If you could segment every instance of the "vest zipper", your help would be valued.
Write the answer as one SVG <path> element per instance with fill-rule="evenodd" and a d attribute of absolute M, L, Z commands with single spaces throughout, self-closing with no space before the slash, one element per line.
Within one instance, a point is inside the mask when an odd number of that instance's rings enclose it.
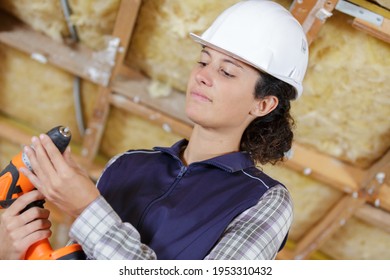
<path fill-rule="evenodd" d="M 187 169 L 187 167 L 183 165 L 181 168 L 180 172 L 176 178 L 175 183 L 176 181 L 176 180 L 181 179 L 184 174 L 186 173 Z"/>
<path fill-rule="evenodd" d="M 180 171 L 175 180 L 166 192 L 161 195 L 161 196 L 150 202 L 148 206 L 145 209 L 138 223 L 137 228 L 140 230 L 142 228 L 144 220 L 148 213 L 150 209 L 154 204 L 163 199 L 167 197 L 174 189 L 188 169 L 186 166 L 182 165 Z"/>

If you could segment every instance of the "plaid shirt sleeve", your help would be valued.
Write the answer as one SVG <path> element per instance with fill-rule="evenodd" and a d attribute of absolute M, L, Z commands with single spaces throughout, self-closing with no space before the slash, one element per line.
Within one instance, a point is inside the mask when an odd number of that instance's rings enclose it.
<path fill-rule="evenodd" d="M 230 223 L 220 240 L 205 259 L 236 260 L 270 260 L 275 258 L 282 243 L 290 228 L 293 217 L 293 206 L 291 197 L 287 189 L 279 185 L 268 190 L 254 207 L 250 208 L 241 214 Z"/>
<path fill-rule="evenodd" d="M 129 223 L 123 223 L 121 219 L 103 197 L 100 196 L 86 208 L 80 216 L 74 222 L 70 230 L 70 237 L 82 246 L 83 249 L 89 259 L 110 260 L 131 259 L 135 260 L 150 259 L 157 259 L 153 250 L 140 242 L 140 236 L 137 230 Z"/>
<path fill-rule="evenodd" d="M 205 259 L 219 259 L 223 260 L 234 259 L 274 259 L 279 248 L 292 223 L 292 201 L 288 191 L 283 186 L 276 186 L 267 191 L 256 205 L 241 214 L 230 223 L 219 242 Z M 70 237 L 82 246 L 89 259 L 157 259 L 154 251 L 140 241 L 140 236 L 136 229 L 129 223 L 124 223 L 102 196 L 89 205 L 84 211 L 74 222 L 70 231 Z"/>

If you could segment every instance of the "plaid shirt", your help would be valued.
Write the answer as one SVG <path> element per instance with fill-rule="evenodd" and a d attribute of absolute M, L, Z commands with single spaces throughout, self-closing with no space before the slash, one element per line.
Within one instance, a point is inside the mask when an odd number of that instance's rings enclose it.
<path fill-rule="evenodd" d="M 292 199 L 287 189 L 282 186 L 275 186 L 267 191 L 256 205 L 245 211 L 234 219 L 225 230 L 220 240 L 205 259 L 226 260 L 274 259 L 291 225 L 293 217 Z M 123 223 L 119 217 L 103 197 L 99 197 L 91 204 L 85 210 L 74 222 L 70 231 L 70 237 L 81 245 L 89 259 L 132 259 L 136 260 L 156 259 L 156 253 L 146 245 L 141 243 L 138 231 L 129 223 Z"/>

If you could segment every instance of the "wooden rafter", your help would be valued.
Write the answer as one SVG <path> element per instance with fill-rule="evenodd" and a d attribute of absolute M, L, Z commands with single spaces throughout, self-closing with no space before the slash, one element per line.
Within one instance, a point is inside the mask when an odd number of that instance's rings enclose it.
<path fill-rule="evenodd" d="M 352 217 L 359 207 L 365 204 L 365 199 L 360 197 L 356 197 L 349 195 L 344 195 L 332 209 L 322 218 L 318 224 L 306 233 L 303 237 L 298 243 L 293 252 L 294 259 L 306 259 L 310 257 L 310 254 L 317 250 L 319 248 L 341 227 L 346 223 L 348 219 Z"/>
<path fill-rule="evenodd" d="M 133 114 L 141 117 L 154 123 L 162 126 L 162 128 L 168 132 L 172 132 L 185 138 L 189 138 L 192 130 L 192 126 L 184 123 L 179 120 L 161 112 L 155 110 L 147 106 L 134 101 L 122 95 L 116 94 L 110 94 L 109 99 L 110 103 L 116 107 L 123 109 Z"/>
<path fill-rule="evenodd" d="M 323 182 L 341 191 L 348 193 L 352 193 L 358 191 L 360 187 L 359 184 L 359 178 L 363 176 L 362 171 L 358 168 L 341 161 L 328 155 L 326 155 L 295 142 L 292 148 L 292 154 L 288 160 L 284 163 L 286 167 L 293 169 L 302 174 L 304 174 Z"/>
<path fill-rule="evenodd" d="M 29 55 L 33 59 L 37 60 L 41 63 L 49 63 L 63 70 L 87 80 L 100 85 L 107 85 L 108 79 L 111 75 L 112 63 L 108 57 L 104 55 L 105 49 L 100 52 L 96 52 L 78 43 L 73 43 L 68 45 L 61 42 L 57 42 L 45 35 L 31 29 L 30 27 L 11 16 L 5 13 L 0 11 L 0 42 L 10 46 Z M 106 59 L 96 60 L 97 56 L 108 58 Z"/>
<path fill-rule="evenodd" d="M 365 223 L 373 225 L 373 226 L 382 230 L 390 234 L 390 212 L 384 211 L 377 207 L 372 206 L 367 204 L 365 204 L 356 211 L 354 215 L 358 218 L 365 222 Z"/>
<path fill-rule="evenodd" d="M 150 87 L 150 81 L 146 79 L 142 81 L 135 81 L 126 77 L 124 78 L 116 79 L 113 83 L 112 88 L 115 93 L 122 95 L 132 100 L 135 100 L 135 102 L 149 107 L 157 112 L 160 112 L 178 119 L 184 123 L 192 126 L 192 122 L 189 120 L 184 111 L 185 105 L 185 95 L 181 92 L 176 91 L 172 89 L 168 97 L 152 97 L 149 92 L 148 88 Z M 183 132 L 179 134 L 184 135 Z"/>
<path fill-rule="evenodd" d="M 109 101 L 109 97 L 112 91 L 111 85 L 117 74 L 123 72 L 124 60 L 135 24 L 141 2 L 141 0 L 121 0 L 112 36 L 115 38 L 119 38 L 120 42 L 119 50 L 116 56 L 114 67 L 107 86 L 100 86 L 97 99 L 92 116 L 84 137 L 83 148 L 82 154 L 88 161 L 92 161 L 98 151 L 105 126 L 110 107 Z M 139 78 L 138 74 L 135 78 Z"/>
<path fill-rule="evenodd" d="M 290 8 L 291 12 L 294 16 L 301 24 L 305 32 L 307 37 L 308 42 L 309 46 L 316 37 L 322 26 L 331 15 L 338 1 L 339 0 L 320 0 L 316 1 L 308 0 L 294 0 Z"/>
<path fill-rule="evenodd" d="M 352 23 L 352 26 L 359 30 L 366 32 L 373 36 L 378 38 L 379 39 L 388 43 L 390 43 L 390 19 L 386 18 L 385 17 L 381 26 L 379 26 L 375 25 L 358 18 L 355 18 Z"/>
<path fill-rule="evenodd" d="M 326 170 L 333 173 L 334 177 L 345 180 L 345 183 L 353 182 L 354 188 L 349 188 L 343 189 L 346 193 L 320 221 L 299 240 L 295 248 L 291 251 L 286 250 L 279 258 L 308 259 L 312 253 L 318 249 L 341 227 L 353 216 L 357 216 L 364 219 L 369 220 L 376 225 L 381 223 L 380 227 L 387 231 L 390 231 L 390 225 L 387 221 L 379 219 L 379 217 L 386 218 L 390 217 L 390 213 L 384 211 L 378 212 L 373 210 L 373 208 L 367 208 L 367 202 L 371 202 L 375 206 L 380 207 L 389 211 L 388 204 L 390 201 L 389 189 L 390 165 L 390 150 L 378 161 L 366 170 L 362 170 L 345 168 L 339 168 L 333 169 L 332 164 L 327 157 L 319 158 L 322 156 L 317 154 L 309 155 L 303 152 L 293 164 L 301 163 L 305 161 L 305 156 L 310 156 L 310 163 L 314 165 L 316 170 Z M 372 219 L 372 213 L 381 214 L 376 220 Z"/>

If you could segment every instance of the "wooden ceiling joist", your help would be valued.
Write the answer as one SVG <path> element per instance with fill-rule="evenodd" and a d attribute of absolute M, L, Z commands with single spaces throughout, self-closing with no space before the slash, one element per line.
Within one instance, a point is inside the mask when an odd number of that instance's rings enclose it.
<path fill-rule="evenodd" d="M 338 1 L 339 0 L 321 0 L 317 1 L 305 0 L 294 0 L 290 8 L 291 12 L 294 16 L 301 24 L 306 34 L 309 46 L 313 42 L 322 26 L 331 15 Z"/>
<path fill-rule="evenodd" d="M 118 52 L 113 69 L 108 81 L 107 85 L 100 86 L 97 99 L 92 116 L 92 118 L 89 124 L 84 137 L 82 153 L 84 157 L 90 161 L 97 155 L 110 107 L 109 100 L 109 96 L 112 92 L 111 87 L 112 81 L 114 81 L 117 75 L 125 70 L 124 61 L 125 55 L 129 45 L 136 21 L 139 9 L 141 4 L 141 0 L 122 0 L 118 12 L 112 36 L 119 39 L 120 44 L 119 47 L 120 52 Z M 135 72 L 127 69 L 126 73 L 131 74 L 133 79 L 134 77 L 139 78 L 139 75 L 134 75 Z"/>
<path fill-rule="evenodd" d="M 33 30 L 28 26 L 22 23 L 13 17 L 1 11 L 0 12 L 0 42 L 10 46 L 29 55 L 32 58 L 43 64 L 48 63 L 66 71 L 79 77 L 100 85 L 107 85 L 109 80 L 114 62 L 114 56 L 117 50 L 117 39 L 113 37 L 111 42 L 111 46 L 105 50 L 95 52 L 84 46 L 77 43 L 67 44 L 55 41 L 45 35 Z"/>

